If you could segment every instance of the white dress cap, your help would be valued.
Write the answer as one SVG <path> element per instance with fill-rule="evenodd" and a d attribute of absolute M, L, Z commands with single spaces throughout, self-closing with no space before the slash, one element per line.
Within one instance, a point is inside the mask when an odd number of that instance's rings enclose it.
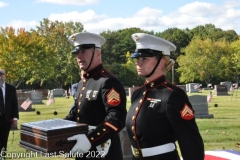
<path fill-rule="evenodd" d="M 158 37 L 144 33 L 135 33 L 131 35 L 132 39 L 136 44 L 136 49 L 150 49 L 159 51 L 163 51 L 163 55 L 167 55 L 170 56 L 170 51 L 174 51 L 176 50 L 176 46 L 172 43 L 166 40 L 159 37 Z"/>
<path fill-rule="evenodd" d="M 76 33 L 72 35 L 68 38 L 69 43 L 73 45 L 73 46 L 77 46 L 85 44 L 95 44 L 95 47 L 99 47 L 99 48 L 103 45 L 105 44 L 106 40 L 105 38 L 99 35 L 94 33 L 83 32 L 81 33 Z"/>

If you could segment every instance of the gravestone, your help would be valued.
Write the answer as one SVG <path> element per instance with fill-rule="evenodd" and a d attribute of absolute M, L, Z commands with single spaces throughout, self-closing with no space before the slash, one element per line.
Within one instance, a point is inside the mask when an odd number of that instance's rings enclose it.
<path fill-rule="evenodd" d="M 203 95 L 191 95 L 193 96 L 189 96 L 189 100 L 192 105 L 193 109 L 195 112 L 195 117 L 198 118 L 213 118 L 213 115 L 208 113 L 208 109 L 207 96 Z"/>
<path fill-rule="evenodd" d="M 48 95 L 48 89 L 38 89 L 36 90 L 42 92 L 42 99 L 47 100 L 48 98 L 47 99 Z"/>
<path fill-rule="evenodd" d="M 123 160 L 131 160 L 132 158 L 132 153 L 130 141 L 127 133 L 126 128 L 124 128 L 119 132 L 119 136 L 120 138 L 121 144 L 123 155 Z"/>
<path fill-rule="evenodd" d="M 32 104 L 43 104 L 42 97 L 42 92 L 38 91 L 34 91 L 36 90 L 32 91 L 28 91 L 24 93 L 30 93 L 31 95 Z"/>
<path fill-rule="evenodd" d="M 51 95 L 54 97 L 63 97 L 65 92 L 63 89 L 59 88 L 60 89 L 55 89 L 51 90 Z"/>
<path fill-rule="evenodd" d="M 189 86 L 190 85 L 186 84 L 186 92 L 189 92 Z"/>
<path fill-rule="evenodd" d="M 133 90 L 130 86 L 128 89 L 128 94 L 130 100 L 133 92 Z"/>
<path fill-rule="evenodd" d="M 232 85 L 232 83 L 230 82 L 220 82 L 220 85 L 226 85 L 228 91 L 230 91 L 230 89 Z"/>
<path fill-rule="evenodd" d="M 187 84 L 188 86 L 188 92 L 190 93 L 194 93 L 199 92 L 198 88 L 193 87 L 196 85 L 200 85 L 197 83 L 189 83 Z"/>
<path fill-rule="evenodd" d="M 177 87 L 178 87 L 185 91 L 186 92 L 187 92 L 186 87 L 188 85 L 177 85 Z"/>
<path fill-rule="evenodd" d="M 228 93 L 228 89 L 226 85 L 214 85 L 214 95 L 219 96 L 223 96 L 230 95 Z"/>
<path fill-rule="evenodd" d="M 24 93 L 20 91 L 17 91 L 18 105 L 18 107 L 19 111 L 34 111 L 36 110 L 32 108 L 32 105 L 31 105 L 25 110 L 21 107 L 21 105 L 25 100 L 29 98 L 31 101 L 31 93 Z"/>
<path fill-rule="evenodd" d="M 129 87 L 128 86 L 124 86 L 124 88 L 126 95 L 129 95 Z"/>

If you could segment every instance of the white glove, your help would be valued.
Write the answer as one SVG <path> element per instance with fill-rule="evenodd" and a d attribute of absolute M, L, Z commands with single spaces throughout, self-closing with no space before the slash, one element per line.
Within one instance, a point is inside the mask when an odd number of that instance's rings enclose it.
<path fill-rule="evenodd" d="M 75 154 L 76 153 L 80 154 L 82 153 L 86 153 L 91 148 L 91 144 L 85 134 L 79 134 L 68 138 L 67 140 L 75 140 L 77 141 L 73 148 L 72 147 L 71 153 Z"/>

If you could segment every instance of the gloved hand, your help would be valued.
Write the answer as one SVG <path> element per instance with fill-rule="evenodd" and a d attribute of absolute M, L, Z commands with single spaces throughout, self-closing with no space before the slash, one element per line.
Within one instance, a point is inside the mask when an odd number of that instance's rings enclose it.
<path fill-rule="evenodd" d="M 80 154 L 81 153 L 86 153 L 91 148 L 91 144 L 88 139 L 86 135 L 84 134 L 79 134 L 68 138 L 67 140 L 75 140 L 77 141 L 73 148 L 72 147 L 71 153 L 75 154 L 76 153 Z"/>

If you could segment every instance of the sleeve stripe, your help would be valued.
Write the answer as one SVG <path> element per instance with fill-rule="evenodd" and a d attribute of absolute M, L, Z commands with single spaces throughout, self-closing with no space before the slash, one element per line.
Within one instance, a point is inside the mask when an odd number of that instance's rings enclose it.
<path fill-rule="evenodd" d="M 118 131 L 118 128 L 111 124 L 112 123 L 106 122 L 104 124 L 109 127 L 113 129 L 114 131 Z"/>

